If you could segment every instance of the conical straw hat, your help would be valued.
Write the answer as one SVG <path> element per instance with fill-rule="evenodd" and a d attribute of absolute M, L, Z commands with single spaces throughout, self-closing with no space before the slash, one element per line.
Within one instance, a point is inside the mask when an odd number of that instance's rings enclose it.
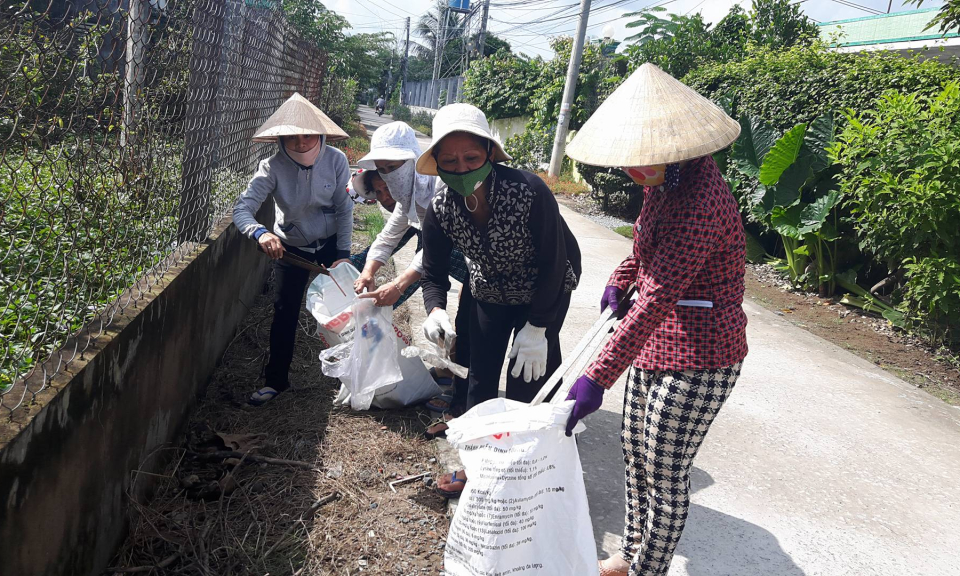
<path fill-rule="evenodd" d="M 585 164 L 608 167 L 650 166 L 673 163 L 704 156 L 725 148 L 736 140 L 740 132 L 740 125 L 715 104 L 652 64 L 646 63 L 633 73 L 614 93 L 610 95 L 577 133 L 566 149 L 567 156 Z"/>
<path fill-rule="evenodd" d="M 320 110 L 299 93 L 295 93 L 272 114 L 258 130 L 253 138 L 254 142 L 275 142 L 279 136 L 304 135 L 326 135 L 328 143 L 348 139 L 349 135 Z"/>

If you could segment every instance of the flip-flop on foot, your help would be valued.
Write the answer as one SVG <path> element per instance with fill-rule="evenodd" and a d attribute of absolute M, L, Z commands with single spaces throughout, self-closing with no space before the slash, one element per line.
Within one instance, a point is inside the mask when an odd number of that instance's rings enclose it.
<path fill-rule="evenodd" d="M 436 491 L 441 495 L 449 499 L 454 499 L 459 498 L 465 486 L 466 478 L 458 478 L 456 471 L 450 474 L 450 481 L 444 481 L 445 474 L 437 484 Z M 440 483 L 448 485 L 459 485 L 459 488 L 455 490 L 448 490 L 440 487 Z"/>
<path fill-rule="evenodd" d="M 280 392 L 271 387 L 263 387 L 252 394 L 247 403 L 254 406 L 261 406 L 276 397 Z"/>
<path fill-rule="evenodd" d="M 453 398 L 453 394 L 443 394 L 430 399 L 425 405 L 426 408 L 434 412 L 438 412 L 445 413 L 452 408 Z"/>

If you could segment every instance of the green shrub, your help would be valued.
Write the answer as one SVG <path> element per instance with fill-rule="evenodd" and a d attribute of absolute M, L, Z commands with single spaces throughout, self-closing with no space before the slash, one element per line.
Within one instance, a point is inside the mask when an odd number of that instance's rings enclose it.
<path fill-rule="evenodd" d="M 604 168 L 577 163 L 577 170 L 591 189 L 591 197 L 604 212 L 610 213 L 631 221 L 638 217 L 643 201 L 642 187 L 633 182 L 622 170 L 615 168 Z"/>
<path fill-rule="evenodd" d="M 408 122 L 411 118 L 411 113 L 410 108 L 404 105 L 398 104 L 391 110 L 391 115 L 394 120 Z"/>
<path fill-rule="evenodd" d="M 410 118 L 409 123 L 413 128 L 428 136 L 432 136 L 432 131 L 433 115 L 425 111 L 419 111 Z"/>
<path fill-rule="evenodd" d="M 507 152 L 513 159 L 509 165 L 519 169 L 536 172 L 541 170 L 543 165 L 549 163 L 552 150 L 553 138 L 553 132 L 528 123 L 524 132 L 508 138 L 504 145 Z"/>
<path fill-rule="evenodd" d="M 500 52 L 492 56 L 474 61 L 465 75 L 464 90 L 464 101 L 472 104 L 484 111 L 489 120 L 522 116 L 531 114 L 531 98 L 542 81 L 542 70 L 546 64 L 540 57 L 532 59 L 521 56 L 515 56 L 507 52 Z"/>
<path fill-rule="evenodd" d="M 21 11 L 13 18 L 4 7 L 4 17 L 0 19 L 0 77 L 4 77 L 4 88 L 0 93 L 0 138 L 6 147 L 8 140 L 36 143 L 59 140 L 72 131 L 78 132 L 111 129 L 120 123 L 116 103 L 121 84 L 118 73 L 102 71 L 98 51 L 110 29 L 109 25 L 99 23 L 90 27 L 88 33 L 78 35 L 72 26 L 57 25 L 48 15 L 32 12 L 25 6 L 11 5 L 11 12 Z M 76 17 L 77 21 L 92 19 L 90 12 L 83 12 Z"/>
<path fill-rule="evenodd" d="M 125 179 L 119 145 L 87 150 L 65 145 L 43 151 L 26 149 L 24 164 L 0 163 L 0 197 L 5 198 L 4 215 L 0 222 L 0 253 L 9 256 L 0 260 L 0 292 L 5 296 L 0 306 L 0 390 L 8 386 L 95 317 L 99 311 L 135 282 L 175 246 L 181 172 L 180 151 L 155 148 L 146 172 L 133 179 Z M 213 194 L 217 194 L 217 182 L 227 187 L 233 181 L 228 175 L 214 178 Z M 226 203 L 216 196 L 210 202 L 214 210 Z"/>
<path fill-rule="evenodd" d="M 716 100 L 727 95 L 732 98 L 732 116 L 737 118 L 745 114 L 760 118 L 782 132 L 801 122 L 808 123 L 832 110 L 867 110 L 877 98 L 887 90 L 914 91 L 928 95 L 938 94 L 945 82 L 960 79 L 960 68 L 944 64 L 934 59 L 923 61 L 882 52 L 841 53 L 828 50 L 822 43 L 809 46 L 798 46 L 779 52 L 753 50 L 747 58 L 739 62 L 706 64 L 684 76 L 683 82 L 709 98 Z"/>
<path fill-rule="evenodd" d="M 848 110 L 846 126 L 831 153 L 842 168 L 841 187 L 863 250 L 883 261 L 891 272 L 904 274 L 901 309 L 922 328 L 930 331 L 935 339 L 956 338 L 960 318 L 960 159 L 960 82 L 951 82 L 934 97 L 926 96 L 923 91 L 907 94 L 891 91 L 879 98 L 873 109 L 859 113 Z"/>

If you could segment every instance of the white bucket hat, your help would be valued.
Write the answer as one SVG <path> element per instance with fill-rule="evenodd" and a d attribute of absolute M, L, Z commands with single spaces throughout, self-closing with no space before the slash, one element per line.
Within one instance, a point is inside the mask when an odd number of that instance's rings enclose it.
<path fill-rule="evenodd" d="M 416 164 L 417 173 L 434 176 L 438 175 L 436 160 L 433 155 L 434 149 L 443 138 L 454 132 L 464 132 L 472 134 L 488 139 L 493 144 L 493 162 L 501 162 L 513 159 L 504 150 L 499 140 L 491 133 L 488 122 L 483 112 L 474 106 L 463 103 L 456 103 L 445 106 L 438 111 L 433 119 L 433 137 L 430 147 L 421 154 Z"/>
<path fill-rule="evenodd" d="M 577 133 L 566 149 L 567 156 L 584 164 L 607 167 L 638 167 L 675 163 L 711 154 L 732 144 L 740 134 L 740 124 L 728 116 L 720 107 L 652 64 L 646 63 L 639 68 L 610 95 Z"/>
<path fill-rule="evenodd" d="M 326 143 L 335 142 L 349 138 L 348 134 L 314 105 L 298 93 L 295 93 L 270 116 L 257 131 L 253 138 L 254 142 L 276 142 L 279 136 L 306 135 L 317 135 L 326 136 Z"/>
<path fill-rule="evenodd" d="M 376 201 L 376 191 L 371 187 L 367 185 L 370 172 L 370 170 L 359 169 L 352 177 L 350 183 L 350 187 L 347 191 L 367 201 Z"/>
<path fill-rule="evenodd" d="M 416 132 L 404 122 L 397 121 L 380 126 L 372 135 L 370 145 L 370 152 L 358 161 L 358 167 L 368 170 L 376 169 L 375 161 L 404 161 L 418 158 L 421 154 L 421 149 L 416 137 Z"/>

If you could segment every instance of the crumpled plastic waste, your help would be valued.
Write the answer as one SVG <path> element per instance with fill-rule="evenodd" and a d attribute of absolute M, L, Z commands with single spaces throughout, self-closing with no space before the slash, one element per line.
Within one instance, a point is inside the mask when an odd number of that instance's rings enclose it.
<path fill-rule="evenodd" d="M 449 370 L 455 374 L 458 378 L 467 378 L 468 374 L 468 368 L 460 365 L 449 359 L 444 351 L 436 345 L 431 342 L 427 342 L 419 346 L 409 345 L 401 351 L 402 356 L 408 358 L 419 357 L 424 362 L 435 367 Z"/>

